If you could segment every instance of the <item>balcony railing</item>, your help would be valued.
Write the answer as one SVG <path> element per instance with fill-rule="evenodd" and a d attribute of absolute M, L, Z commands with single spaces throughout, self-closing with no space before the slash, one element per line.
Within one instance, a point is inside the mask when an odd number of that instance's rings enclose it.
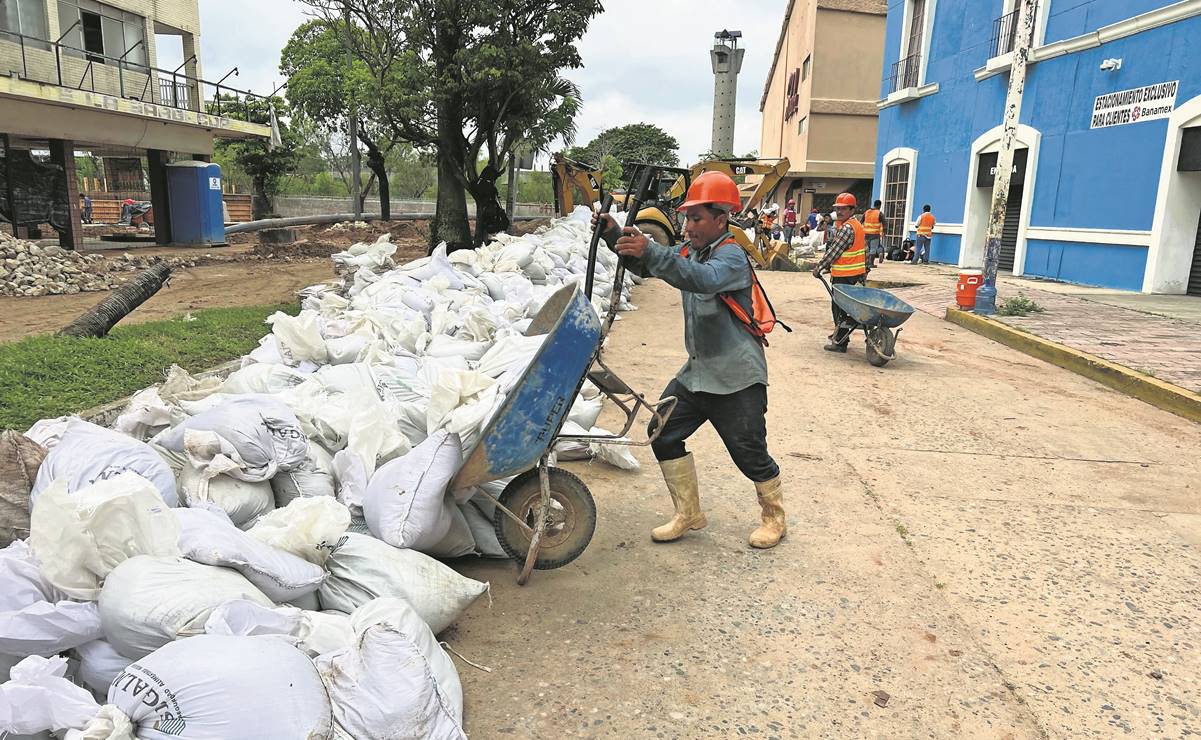
<path fill-rule="evenodd" d="M 187 109 L 192 109 L 189 103 L 190 87 L 185 83 L 173 83 L 172 80 L 159 78 L 159 86 L 160 100 L 174 108 Z"/>
<path fill-rule="evenodd" d="M 266 101 L 268 97 L 182 74 L 9 31 L 0 30 L 0 74 L 16 74 L 22 79 L 116 96 L 121 98 L 219 116 L 240 113 L 251 121 L 251 102 Z"/>
<path fill-rule="evenodd" d="M 993 27 L 992 56 L 997 57 L 1014 51 L 1017 28 L 1018 11 L 1016 10 L 994 20 Z"/>
<path fill-rule="evenodd" d="M 900 60 L 892 65 L 889 80 L 889 93 L 911 87 L 917 87 L 919 83 L 921 58 L 919 54 L 913 54 Z"/>

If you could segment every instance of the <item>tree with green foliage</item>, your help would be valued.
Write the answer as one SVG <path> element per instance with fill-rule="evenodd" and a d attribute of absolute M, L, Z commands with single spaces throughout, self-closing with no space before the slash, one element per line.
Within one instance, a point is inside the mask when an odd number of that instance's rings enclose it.
<path fill-rule="evenodd" d="M 245 105 L 240 104 L 232 97 L 222 97 L 223 114 L 231 118 L 267 125 L 271 122 L 271 108 L 274 107 L 282 144 L 273 146 L 269 140 L 256 137 L 242 140 L 220 140 L 215 146 L 216 158 L 229 160 L 249 176 L 252 183 L 252 210 L 254 219 L 268 218 L 274 211 L 273 198 L 279 191 L 281 180 L 286 174 L 294 170 L 299 160 L 300 143 L 298 137 L 280 117 L 285 111 L 284 102 L 278 98 L 254 98 Z"/>
<path fill-rule="evenodd" d="M 379 81 L 392 130 L 414 147 L 435 149 L 438 177 L 436 214 L 431 229 L 431 245 L 445 240 L 453 250 L 479 244 L 489 234 L 506 228 L 508 220 L 499 202 L 496 183 L 515 148 L 542 152 L 556 137 L 573 137 L 573 122 L 580 105 L 578 91 L 559 71 L 582 66 L 576 44 L 601 8 L 598 0 L 551 0 L 537 3 L 529 0 L 304 0 L 325 23 L 336 24 L 348 13 L 355 30 L 341 34 L 374 80 Z M 465 194 L 472 194 L 477 206 L 477 229 L 473 237 L 469 226 Z M 481 168 L 476 164 L 483 158 L 488 162 Z"/>
<path fill-rule="evenodd" d="M 567 154 L 570 158 L 591 164 L 601 166 L 605 157 L 611 157 L 620 162 L 642 162 L 659 165 L 674 166 L 678 165 L 678 140 L 654 124 L 635 123 L 604 130 L 585 146 L 572 148 Z"/>
<path fill-rule="evenodd" d="M 382 218 L 390 219 L 390 184 L 387 165 L 388 155 L 400 139 L 395 122 L 390 119 L 388 88 L 404 82 L 393 74 L 377 75 L 361 58 L 348 65 L 346 39 L 348 31 L 345 21 L 339 16 L 308 21 L 295 30 L 281 54 L 280 70 L 289 78 L 287 94 L 290 105 L 321 128 L 327 138 L 348 136 L 350 115 L 356 116 L 359 122 L 358 139 L 366 150 L 366 164 L 378 188 Z M 372 186 L 370 182 L 360 196 L 365 199 Z M 356 26 L 352 30 L 355 37 L 365 32 Z"/>

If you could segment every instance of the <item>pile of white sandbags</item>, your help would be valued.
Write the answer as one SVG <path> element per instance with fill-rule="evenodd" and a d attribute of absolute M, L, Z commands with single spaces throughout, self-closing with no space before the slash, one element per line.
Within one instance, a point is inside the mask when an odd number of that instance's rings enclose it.
<path fill-rule="evenodd" d="M 0 681 L 0 736 L 54 734 L 77 740 L 133 740 L 140 737 L 462 738 L 462 692 L 455 666 L 435 639 L 489 589 L 437 560 L 472 555 L 504 557 L 491 523 L 495 506 L 479 489 L 498 496 L 506 481 L 489 482 L 478 489 L 450 490 L 451 481 L 540 348 L 544 337 L 523 334 L 550 294 L 585 278 L 590 213 L 582 209 L 533 235 L 500 238 L 478 250 L 435 255 L 397 267 L 387 237 L 334 256 L 347 278 L 342 286 L 314 286 L 302 292 L 301 314 L 270 316 L 271 331 L 228 378 L 198 378 L 172 367 L 164 383 L 136 394 L 111 429 L 73 417 L 43 420 L 22 435 L 5 431 L 0 449 Z M 570 411 L 563 433 L 601 435 L 599 391 L 588 382 Z M 596 458 L 623 468 L 637 468 L 625 447 L 585 442 L 559 444 L 558 459 Z M 603 249 L 597 268 L 594 309 L 603 314 L 614 299 L 628 310 L 628 284 L 612 291 L 615 256 Z"/>

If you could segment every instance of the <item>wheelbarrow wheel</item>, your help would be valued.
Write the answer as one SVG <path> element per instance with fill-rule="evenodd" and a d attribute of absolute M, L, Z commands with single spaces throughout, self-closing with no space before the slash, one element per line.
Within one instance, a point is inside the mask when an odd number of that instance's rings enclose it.
<path fill-rule="evenodd" d="M 866 344 L 866 356 L 869 363 L 876 367 L 883 367 L 894 357 L 895 343 L 895 335 L 887 328 L 880 325 L 867 331 Z"/>
<path fill-rule="evenodd" d="M 560 468 L 547 467 L 552 508 L 533 568 L 540 570 L 559 568 L 575 560 L 587 547 L 595 531 L 597 515 L 594 499 L 585 484 L 573 474 Z M 516 477 L 508 484 L 497 500 L 532 529 L 541 503 L 541 493 L 538 469 L 534 468 Z M 530 544 L 530 536 L 498 507 L 494 516 L 494 528 L 500 544 L 506 553 L 519 563 L 525 563 Z"/>

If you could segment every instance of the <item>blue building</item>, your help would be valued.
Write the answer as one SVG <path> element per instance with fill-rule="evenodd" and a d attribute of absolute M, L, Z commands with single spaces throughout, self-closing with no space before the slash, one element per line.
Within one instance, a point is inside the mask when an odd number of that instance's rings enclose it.
<path fill-rule="evenodd" d="M 1201 295 L 1201 0 L 1038 0 L 1034 42 L 1022 104 L 1013 186 L 1004 232 L 1001 269 L 1015 274 L 1153 293 Z M 932 246 L 933 260 L 968 267 L 981 267 L 1016 24 L 1015 0 L 890 0 L 877 147 L 877 192 L 883 201 L 890 240 L 910 234 L 924 204 L 930 204 L 939 222 Z"/>

